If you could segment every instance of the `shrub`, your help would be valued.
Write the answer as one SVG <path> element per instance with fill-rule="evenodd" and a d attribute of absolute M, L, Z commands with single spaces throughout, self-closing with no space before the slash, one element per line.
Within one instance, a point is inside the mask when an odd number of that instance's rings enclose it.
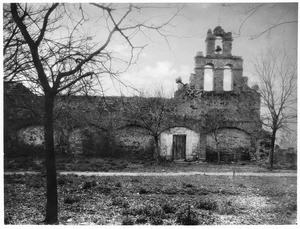
<path fill-rule="evenodd" d="M 73 182 L 66 177 L 68 176 L 62 176 L 58 177 L 57 181 L 58 185 L 64 185 L 68 183 L 72 183 Z"/>
<path fill-rule="evenodd" d="M 89 189 L 93 187 L 97 186 L 97 182 L 94 180 L 92 181 L 87 181 L 83 184 L 82 188 L 85 189 Z"/>
<path fill-rule="evenodd" d="M 127 215 L 124 219 L 123 217 L 122 224 L 123 225 L 134 225 L 134 219 L 133 221 L 132 217 L 130 217 Z"/>
<path fill-rule="evenodd" d="M 163 223 L 163 221 L 161 217 L 159 216 L 155 216 L 157 217 L 152 217 L 150 220 L 151 225 L 162 225 Z"/>
<path fill-rule="evenodd" d="M 190 188 L 194 188 L 196 187 L 192 184 L 183 182 L 182 185 L 183 187 Z"/>
<path fill-rule="evenodd" d="M 28 178 L 27 185 L 30 187 L 38 189 L 44 186 L 44 183 L 41 177 L 37 176 L 31 176 L 29 180 Z"/>
<path fill-rule="evenodd" d="M 197 201 L 196 204 L 196 208 L 201 209 L 207 210 L 211 210 L 213 211 L 217 209 L 217 203 L 215 201 L 208 199 L 201 199 Z"/>
<path fill-rule="evenodd" d="M 197 216 L 197 214 L 193 209 L 192 210 L 190 205 L 186 205 L 188 206 L 184 206 L 182 209 L 181 208 L 177 214 L 176 224 L 177 223 L 181 225 L 197 225 L 199 224 Z"/>
<path fill-rule="evenodd" d="M 139 216 L 136 220 L 136 224 L 143 224 L 147 223 L 148 220 L 146 216 Z"/>
<path fill-rule="evenodd" d="M 122 187 L 122 186 L 121 182 L 118 182 L 114 185 L 117 187 Z"/>
<path fill-rule="evenodd" d="M 138 215 L 142 215 L 147 216 L 151 218 L 161 216 L 165 215 L 164 214 L 164 212 L 160 206 L 152 204 L 149 204 L 145 205 L 139 205 L 132 207 L 128 209 L 123 210 L 123 215 L 131 215 L 135 216 Z"/>
<path fill-rule="evenodd" d="M 146 208 L 142 205 L 139 205 L 132 207 L 128 209 L 124 209 L 122 213 L 124 215 L 132 215 L 134 216 L 139 215 L 143 215 L 144 213 L 144 208 Z"/>
<path fill-rule="evenodd" d="M 65 198 L 64 201 L 65 204 L 72 204 L 80 201 L 80 198 L 77 196 L 69 196 Z"/>
<path fill-rule="evenodd" d="M 219 214 L 224 215 L 231 215 L 236 213 L 234 212 L 236 212 L 234 207 L 232 206 L 232 202 L 229 200 L 227 200 L 225 201 L 220 204 L 219 203 L 218 210 Z"/>
<path fill-rule="evenodd" d="M 150 192 L 144 188 L 140 188 L 139 190 L 139 194 L 147 194 Z"/>
<path fill-rule="evenodd" d="M 147 204 L 144 209 L 144 214 L 150 217 L 152 217 L 163 216 L 164 214 L 164 212 L 162 208 L 158 205 L 151 204 Z"/>
<path fill-rule="evenodd" d="M 196 195 L 198 192 L 198 190 L 194 188 L 192 189 L 188 189 L 187 192 L 188 195 Z"/>
<path fill-rule="evenodd" d="M 111 193 L 112 189 L 110 187 L 104 186 L 100 186 L 97 188 L 99 192 L 104 194 L 109 195 Z"/>
<path fill-rule="evenodd" d="M 117 197 L 112 200 L 112 205 L 113 205 L 125 208 L 129 207 L 129 204 L 127 200 L 123 198 L 119 197 Z"/>
<path fill-rule="evenodd" d="M 139 183 L 140 181 L 136 178 L 132 178 L 131 182 L 135 183 Z"/>
<path fill-rule="evenodd" d="M 165 203 L 161 205 L 162 210 L 163 208 L 164 213 L 168 214 L 172 213 L 174 213 L 178 210 L 177 209 L 173 204 L 169 203 Z"/>
<path fill-rule="evenodd" d="M 174 195 L 179 193 L 179 190 L 175 187 L 168 187 L 164 189 L 163 188 L 162 193 L 170 195 Z"/>

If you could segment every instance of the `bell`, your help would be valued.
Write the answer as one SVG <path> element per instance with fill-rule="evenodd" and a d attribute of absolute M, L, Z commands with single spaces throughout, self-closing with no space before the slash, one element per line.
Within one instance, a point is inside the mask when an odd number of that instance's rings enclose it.
<path fill-rule="evenodd" d="M 218 53 L 220 53 L 222 50 L 222 48 L 218 45 L 215 51 Z"/>

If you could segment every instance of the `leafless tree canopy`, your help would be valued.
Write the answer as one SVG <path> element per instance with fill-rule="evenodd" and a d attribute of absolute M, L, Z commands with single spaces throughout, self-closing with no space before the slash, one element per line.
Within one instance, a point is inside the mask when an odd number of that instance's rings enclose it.
<path fill-rule="evenodd" d="M 140 37 L 150 37 L 153 31 L 166 38 L 168 37 L 167 27 L 171 25 L 171 20 L 179 14 L 181 8 L 170 8 L 170 13 L 164 21 L 157 18 L 146 18 L 142 16 L 147 14 L 147 9 L 152 5 L 116 4 L 94 4 L 14 4 L 11 11 L 8 6 L 4 4 L 4 54 L 5 80 L 19 80 L 26 81 L 31 88 L 35 88 L 39 92 L 52 89 L 56 93 L 76 93 L 89 90 L 97 84 L 101 83 L 99 78 L 108 75 L 118 80 L 119 74 L 135 63 L 141 52 L 148 42 L 141 42 Z M 124 46 L 128 52 L 126 58 L 118 53 L 114 52 L 113 46 L 117 44 Z M 36 68 L 42 70 L 37 73 Z M 12 11 L 13 18 L 9 16 Z"/>
<path fill-rule="evenodd" d="M 278 49 L 268 49 L 268 50 L 252 61 L 255 69 L 255 73 L 258 77 L 259 91 L 261 95 L 262 110 L 261 119 L 263 125 L 272 132 L 271 143 L 270 164 L 270 168 L 273 169 L 273 157 L 275 142 L 277 135 L 277 131 L 280 130 L 287 132 L 291 132 L 291 126 L 296 123 L 297 111 L 296 104 L 297 96 L 296 98 L 297 82 L 297 64 L 296 57 L 289 55 L 285 50 L 281 51 Z"/>
<path fill-rule="evenodd" d="M 268 109 L 268 112 L 262 114 L 262 118 L 263 124 L 273 130 L 283 129 L 288 127 L 288 124 L 295 121 L 296 115 L 296 104 L 297 96 L 296 98 L 297 80 L 297 69 L 296 60 L 285 52 L 273 49 L 269 49 L 258 57 L 252 60 L 255 69 L 255 73 L 258 78 L 259 90 L 262 100 L 262 106 Z"/>
<path fill-rule="evenodd" d="M 58 199 L 55 160 L 54 137 L 54 118 L 55 102 L 57 94 L 78 94 L 82 93 L 89 94 L 93 88 L 101 87 L 101 77 L 110 76 L 118 79 L 120 72 L 126 71 L 128 67 L 136 62 L 139 54 L 148 42 L 138 42 L 142 35 L 151 37 L 151 30 L 166 38 L 168 34 L 163 30 L 170 26 L 171 21 L 180 13 L 180 8 L 161 8 L 164 10 L 168 9 L 174 12 L 160 20 L 147 14 L 147 10 L 151 5 L 119 4 L 66 4 L 62 3 L 42 4 L 28 4 L 12 3 L 4 6 L 4 70 L 5 80 L 21 81 L 35 91 L 44 95 L 43 111 L 46 158 L 47 187 L 46 216 L 44 222 L 48 224 L 58 224 Z M 127 47 L 128 53 L 128 58 L 120 58 L 120 53 L 114 53 L 112 47 L 116 44 Z M 158 12 L 160 7 L 156 7 Z"/>

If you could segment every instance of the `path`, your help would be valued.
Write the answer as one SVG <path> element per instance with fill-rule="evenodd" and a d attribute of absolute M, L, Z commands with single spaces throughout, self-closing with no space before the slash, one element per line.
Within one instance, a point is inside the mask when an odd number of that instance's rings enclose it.
<path fill-rule="evenodd" d="M 139 172 L 81 172 L 71 171 L 69 172 L 65 171 L 61 171 L 63 172 L 58 172 L 58 174 L 63 175 L 67 175 L 72 174 L 80 176 L 188 176 L 192 175 L 213 176 L 233 176 L 233 172 L 206 172 L 208 173 L 202 172 L 163 172 L 159 173 Z M 235 173 L 235 176 L 257 176 L 262 177 L 266 176 L 281 177 L 296 177 L 298 173 L 261 173 L 246 172 L 242 173 Z M 40 172 L 4 172 L 5 175 L 19 174 L 23 175 L 28 174 L 37 174 Z"/>

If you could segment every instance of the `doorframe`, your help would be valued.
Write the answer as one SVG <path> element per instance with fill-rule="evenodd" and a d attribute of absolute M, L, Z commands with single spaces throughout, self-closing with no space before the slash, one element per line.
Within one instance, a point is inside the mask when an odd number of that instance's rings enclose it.
<path fill-rule="evenodd" d="M 172 160 L 175 161 L 179 161 L 184 160 L 185 162 L 186 158 L 186 155 L 187 151 L 186 153 L 187 149 L 186 151 L 187 141 L 187 134 L 172 134 Z M 174 136 L 185 136 L 185 143 L 184 154 L 184 158 L 182 159 L 175 159 L 175 155 L 174 142 Z"/>

